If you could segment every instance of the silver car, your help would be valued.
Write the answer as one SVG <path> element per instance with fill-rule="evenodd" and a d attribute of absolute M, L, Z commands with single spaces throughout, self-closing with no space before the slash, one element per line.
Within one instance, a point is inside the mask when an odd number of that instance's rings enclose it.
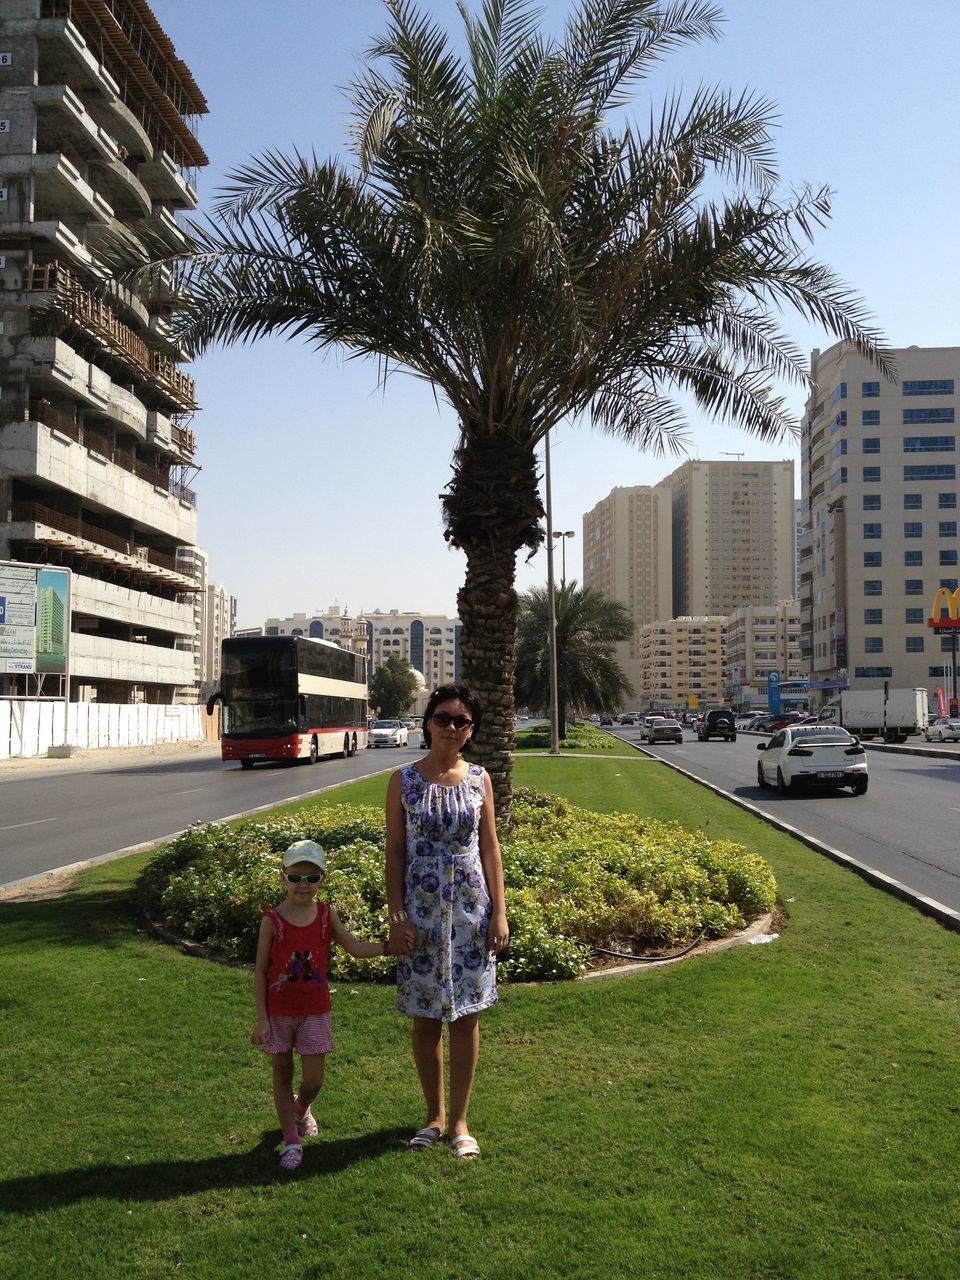
<path fill-rule="evenodd" d="M 951 741 L 960 741 L 960 719 L 945 717 L 940 717 L 930 722 L 925 731 L 925 737 L 927 741 L 936 741 L 940 742 Z"/>

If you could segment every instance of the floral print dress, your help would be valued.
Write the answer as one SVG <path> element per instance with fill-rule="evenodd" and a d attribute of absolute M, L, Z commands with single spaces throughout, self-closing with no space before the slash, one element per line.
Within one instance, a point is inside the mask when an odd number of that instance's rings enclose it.
<path fill-rule="evenodd" d="M 497 1003 L 494 956 L 488 951 L 486 936 L 492 908 L 479 853 L 479 824 L 484 795 L 482 766 L 470 764 L 463 780 L 453 787 L 427 782 L 412 763 L 400 769 L 406 836 L 404 907 L 419 936 L 413 954 L 400 958 L 397 970 L 397 1009 L 409 1015 L 452 1021 Z"/>

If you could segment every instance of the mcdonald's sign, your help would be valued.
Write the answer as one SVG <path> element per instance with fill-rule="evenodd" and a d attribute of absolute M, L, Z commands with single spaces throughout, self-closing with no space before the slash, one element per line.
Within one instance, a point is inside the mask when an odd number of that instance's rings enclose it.
<path fill-rule="evenodd" d="M 952 590 L 941 586 L 933 599 L 932 615 L 928 620 L 928 627 L 932 628 L 937 631 L 953 631 L 960 630 L 960 589 Z"/>

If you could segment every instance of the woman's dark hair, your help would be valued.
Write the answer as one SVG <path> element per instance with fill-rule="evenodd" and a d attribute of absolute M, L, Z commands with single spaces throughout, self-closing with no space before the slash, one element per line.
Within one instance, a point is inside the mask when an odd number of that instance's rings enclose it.
<path fill-rule="evenodd" d="M 423 721 L 423 735 L 428 747 L 432 745 L 429 724 L 434 712 L 439 705 L 447 701 L 460 700 L 469 710 L 473 723 L 473 733 L 471 737 L 475 736 L 480 727 L 482 715 L 478 697 L 464 684 L 448 684 L 436 688 L 432 693 L 425 709 Z"/>

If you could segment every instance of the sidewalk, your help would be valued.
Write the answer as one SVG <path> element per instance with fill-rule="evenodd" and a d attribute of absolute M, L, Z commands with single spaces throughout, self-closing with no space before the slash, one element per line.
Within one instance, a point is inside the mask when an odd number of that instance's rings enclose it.
<path fill-rule="evenodd" d="M 44 756 L 16 757 L 0 760 L 0 783 L 24 776 L 38 776 L 89 771 L 101 768 L 127 764 L 133 766 L 158 759 L 173 760 L 180 758 L 193 759 L 207 757 L 213 760 L 220 760 L 220 746 L 218 742 L 188 742 L 161 743 L 144 746 L 74 750 L 67 758 L 49 758 Z"/>

